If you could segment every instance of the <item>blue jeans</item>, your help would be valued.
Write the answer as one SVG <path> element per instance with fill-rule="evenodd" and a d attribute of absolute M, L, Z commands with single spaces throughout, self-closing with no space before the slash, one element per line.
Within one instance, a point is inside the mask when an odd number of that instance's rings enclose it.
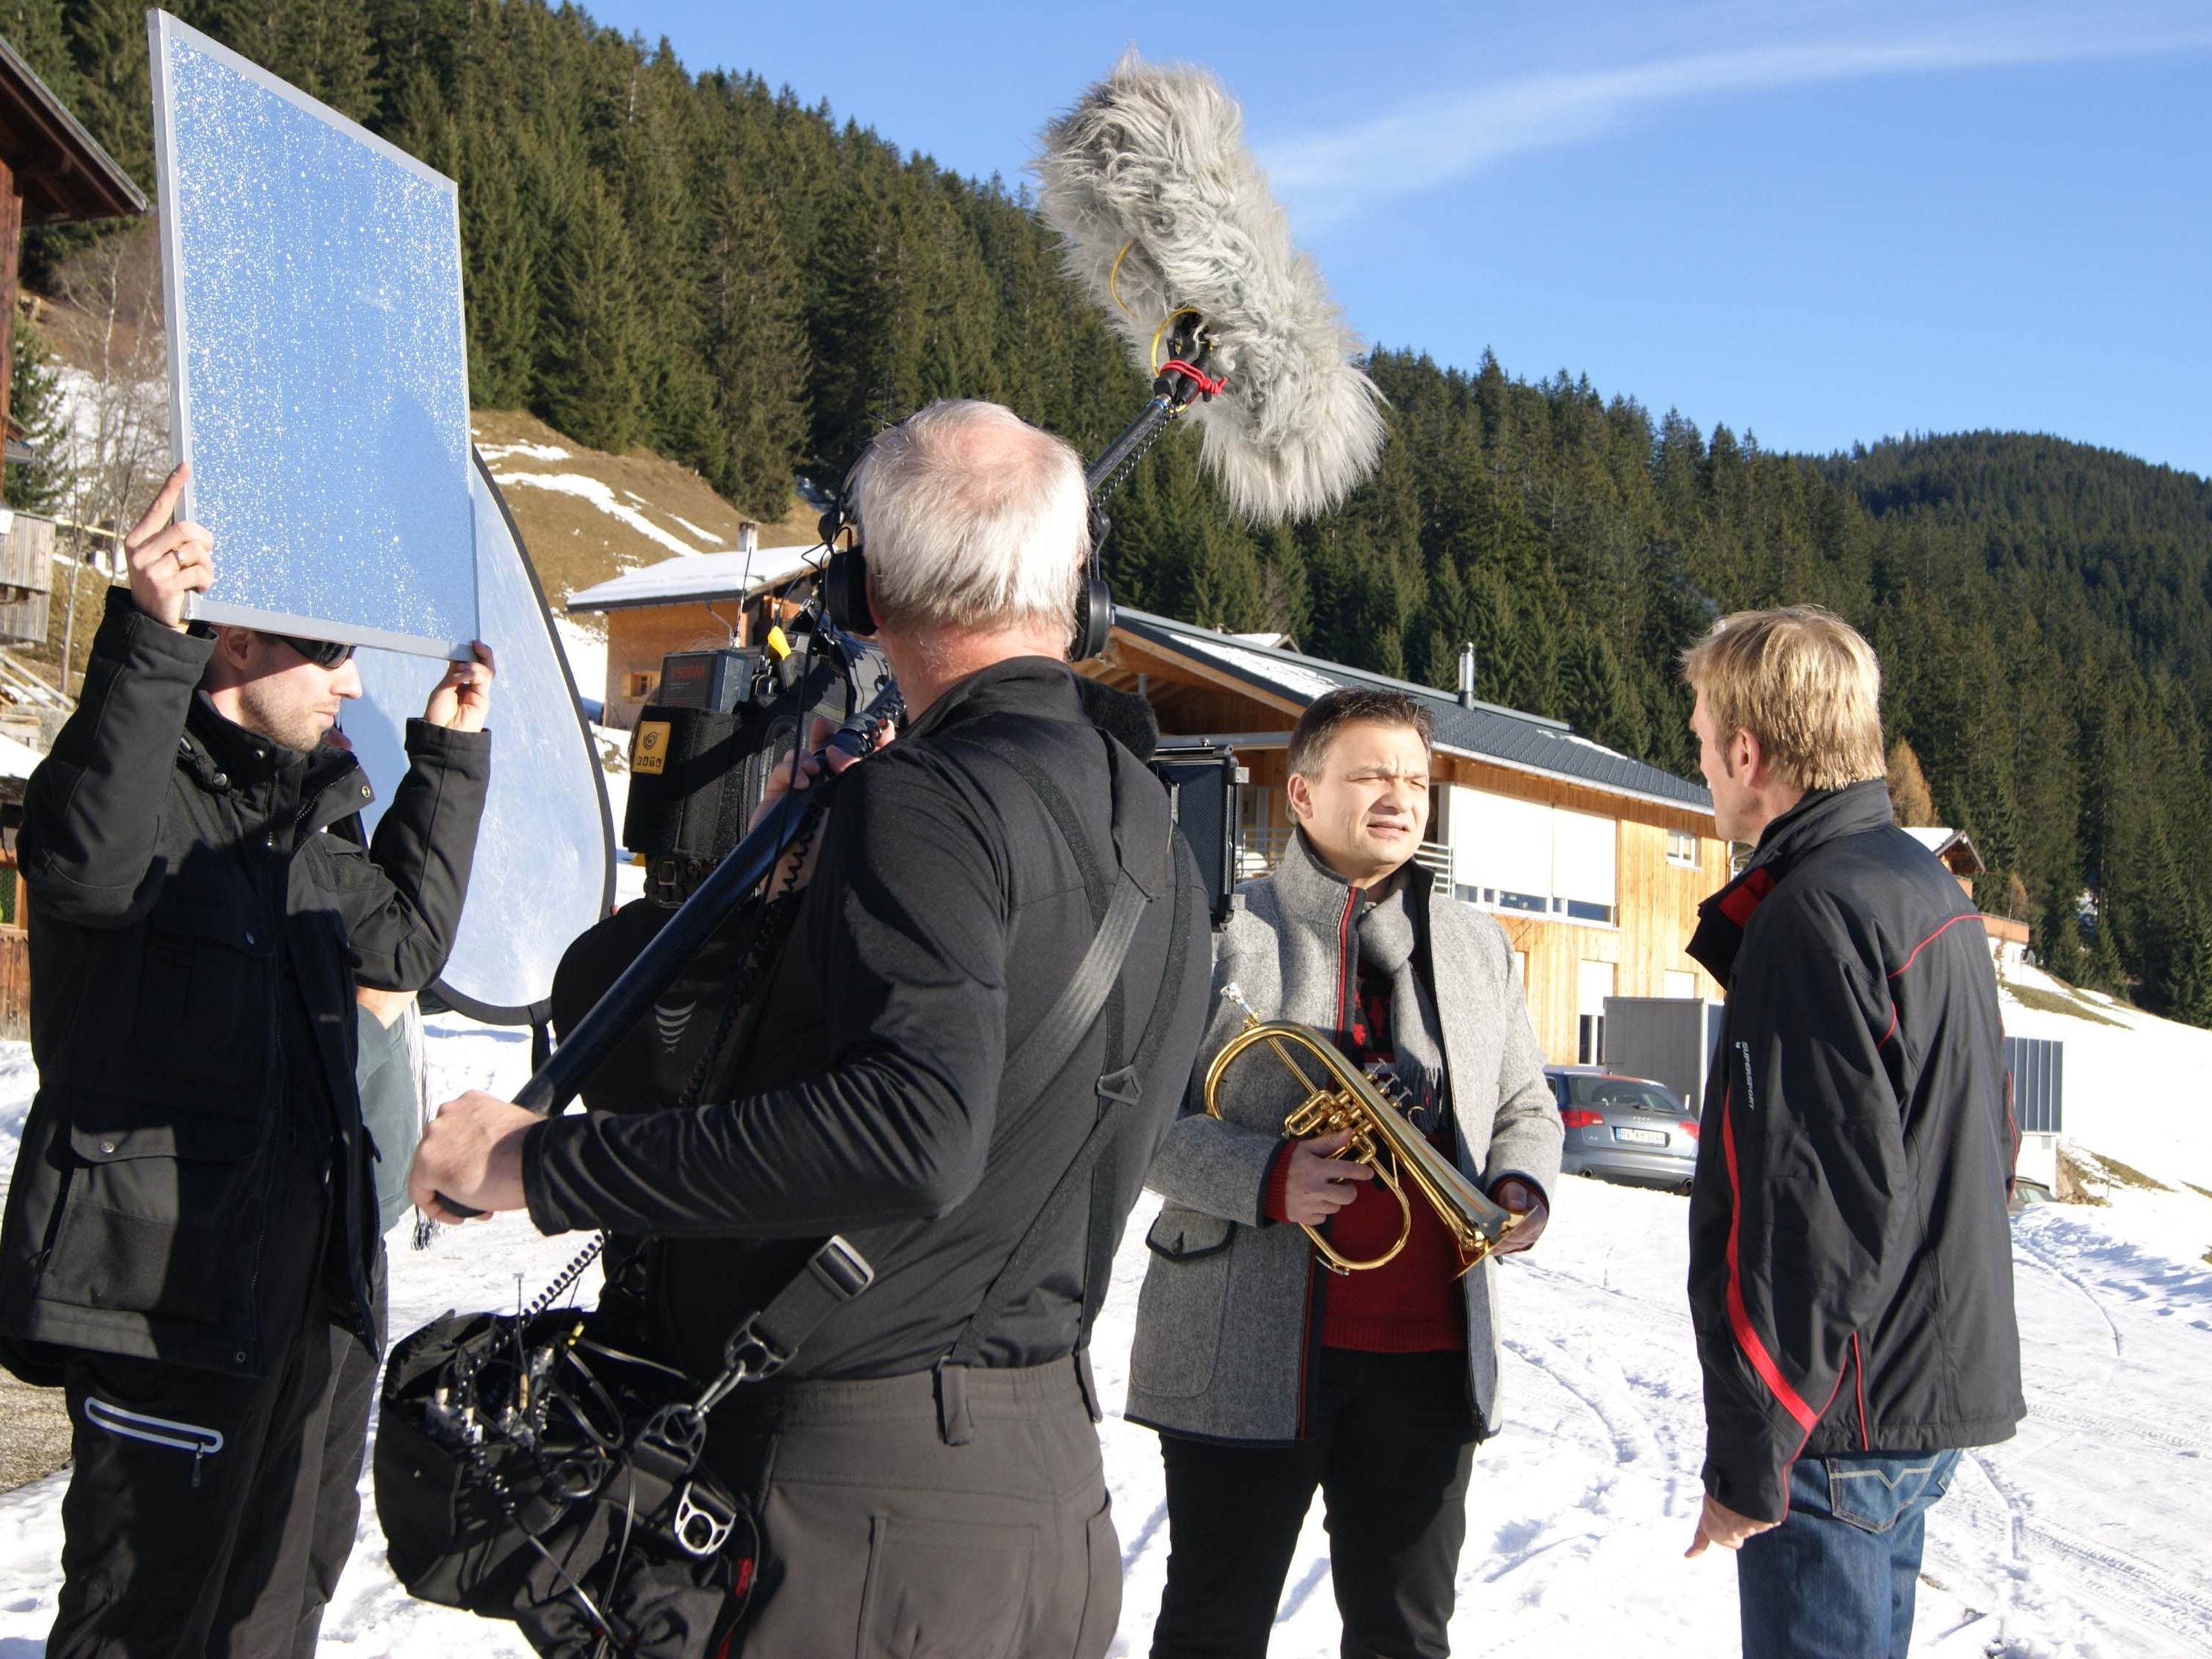
<path fill-rule="evenodd" d="M 1782 1524 L 1747 1541 L 1738 1553 L 1738 1581 L 1744 1659 L 1904 1659 L 1910 1642 L 1926 1512 L 1948 1487 L 1960 1453 L 1947 1450 L 1901 1458 L 1869 1455 L 1799 1459 L 1790 1470 L 1790 1511 Z"/>

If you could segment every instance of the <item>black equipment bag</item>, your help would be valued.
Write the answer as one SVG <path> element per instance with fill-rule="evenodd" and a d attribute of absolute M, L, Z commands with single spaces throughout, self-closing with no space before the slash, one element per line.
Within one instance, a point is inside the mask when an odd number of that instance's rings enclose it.
<path fill-rule="evenodd" d="M 757 1577 L 762 1545 L 756 1518 L 701 1462 L 709 1410 L 738 1385 L 779 1372 L 814 1328 L 873 1282 L 872 1266 L 929 1231 L 918 1221 L 825 1240 L 786 1287 L 726 1339 L 725 1371 L 707 1384 L 637 1353 L 643 1310 L 626 1283 L 612 1277 L 597 1310 L 552 1309 L 605 1242 L 584 1250 L 530 1308 L 514 1316 L 449 1314 L 398 1343 L 386 1365 L 374 1457 L 374 1495 L 393 1572 L 411 1595 L 514 1623 L 547 1659 L 696 1659 L 726 1654 Z M 1006 1062 L 1001 1102 L 1034 1100 L 1060 1073 L 1108 1003 L 1146 905 L 1164 896 L 1175 904 L 1175 948 L 1185 939 L 1170 816 L 1123 840 L 1124 809 L 1142 766 L 1111 739 L 1119 872 L 1090 950 L 1051 1012 Z M 1047 1222 L 1079 1194 L 1137 1098 L 1135 1067 L 1099 1079 L 1100 1116 L 985 1301 L 994 1317 L 1014 1265 L 1030 1259 Z M 1073 815 L 1051 781 L 1025 765 L 1021 769 L 1088 862 Z M 1087 1261 L 1085 1335 L 1109 1265 Z M 966 1334 L 939 1371 L 953 1382 L 973 1356 Z M 719 1036 L 685 1092 L 696 1097 Z M 1146 1031 L 1169 998 L 1164 980 Z"/>
<path fill-rule="evenodd" d="M 688 1407 L 696 1387 L 678 1374 L 598 1338 L 607 1316 L 562 1308 L 521 1317 L 450 1314 L 405 1338 L 390 1355 L 374 1451 L 374 1495 L 393 1572 L 411 1595 L 516 1624 L 538 1653 L 570 1659 L 617 1654 L 644 1659 L 700 1659 L 738 1620 L 755 1577 L 758 1542 L 750 1514 L 700 1462 L 706 1419 Z"/>

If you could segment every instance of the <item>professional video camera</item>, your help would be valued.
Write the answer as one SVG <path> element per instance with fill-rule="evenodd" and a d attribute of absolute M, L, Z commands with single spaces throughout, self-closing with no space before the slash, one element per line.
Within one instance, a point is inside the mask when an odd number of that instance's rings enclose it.
<path fill-rule="evenodd" d="M 666 654 L 656 696 L 640 713 L 629 752 L 632 778 L 623 824 L 623 844 L 646 860 L 647 896 L 665 908 L 678 907 L 737 845 L 764 794 L 769 779 L 819 718 L 836 727 L 892 682 L 878 648 L 806 615 L 793 626 L 804 646 L 777 632 L 766 647 L 728 647 Z M 1213 925 L 1223 926 L 1233 910 L 1239 789 L 1249 778 L 1228 746 L 1198 738 L 1162 737 L 1148 763 L 1171 795 L 1176 822 L 1195 855 Z"/>
<path fill-rule="evenodd" d="M 667 908 L 680 905 L 741 839 L 776 767 L 785 766 L 818 718 L 837 728 L 891 681 L 878 648 L 825 623 L 810 610 L 794 619 L 790 631 L 771 627 L 764 644 L 688 650 L 664 656 L 659 686 L 635 723 L 629 757 L 631 781 L 623 828 L 623 844 L 647 860 L 647 896 Z"/>

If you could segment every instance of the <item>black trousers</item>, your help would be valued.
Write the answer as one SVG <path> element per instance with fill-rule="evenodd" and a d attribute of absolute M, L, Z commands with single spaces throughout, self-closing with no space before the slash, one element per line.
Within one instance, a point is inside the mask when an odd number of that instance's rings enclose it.
<path fill-rule="evenodd" d="M 64 1382 L 73 1426 L 74 1466 L 64 1506 L 63 1583 L 47 1659 L 311 1659 L 324 1613 L 354 1543 L 360 1505 L 358 1487 L 378 1362 L 359 1339 L 333 1325 L 313 1273 L 318 1251 L 293 1266 L 306 1270 L 295 1328 L 270 1340 L 268 1374 L 248 1379 L 150 1360 L 82 1351 L 69 1357 Z M 382 1261 L 378 1261 L 376 1312 L 380 1337 L 386 1315 Z"/>
<path fill-rule="evenodd" d="M 1480 1426 L 1469 1399 L 1463 1352 L 1385 1354 L 1323 1349 L 1308 1437 L 1291 1446 L 1248 1446 L 1163 1435 L 1170 1548 L 1166 1583 L 1153 1638 L 1152 1659 L 1263 1659 L 1302 1523 L 1317 1486 L 1323 1495 L 1344 1659 L 1439 1659 L 1447 1653 L 1457 1562 L 1466 1528 L 1465 1498 Z"/>
<path fill-rule="evenodd" d="M 878 1379 L 804 1382 L 738 1393 L 713 1416 L 707 1459 L 758 1514 L 766 1553 L 739 1650 L 752 1659 L 1100 1659 L 1115 1637 L 1121 1604 L 1121 1564 L 1097 1436 L 1071 1358 L 1034 1368 L 969 1370 L 962 1381 L 965 1414 L 948 1443 L 941 1389 L 929 1371 Z"/>

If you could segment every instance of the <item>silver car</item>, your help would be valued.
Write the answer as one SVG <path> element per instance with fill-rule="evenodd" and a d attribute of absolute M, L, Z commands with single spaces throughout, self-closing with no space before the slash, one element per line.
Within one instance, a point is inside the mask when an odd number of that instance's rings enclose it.
<path fill-rule="evenodd" d="M 1637 1185 L 1686 1193 L 1694 1171 L 1698 1135 L 1698 1114 L 1659 1082 L 1614 1073 L 1601 1066 L 1553 1066 L 1545 1067 L 1565 1128 L 1561 1171 Z"/>

